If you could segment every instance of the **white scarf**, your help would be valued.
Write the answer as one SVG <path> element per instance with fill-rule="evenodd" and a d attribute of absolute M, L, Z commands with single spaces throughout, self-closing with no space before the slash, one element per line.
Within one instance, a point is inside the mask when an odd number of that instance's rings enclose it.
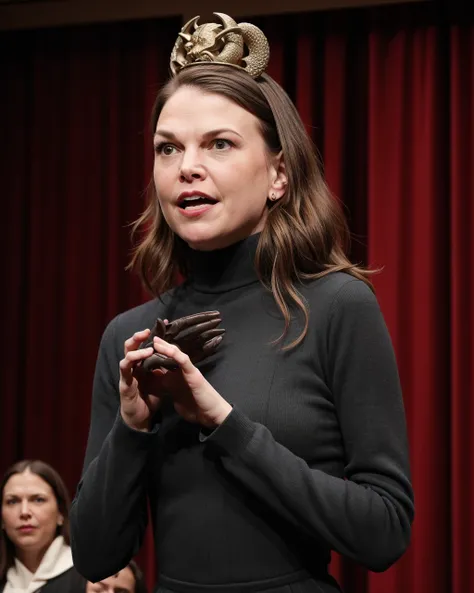
<path fill-rule="evenodd" d="M 7 571 L 5 588 L 3 593 L 33 593 L 45 585 L 47 581 L 69 570 L 73 565 L 71 549 L 64 541 L 63 536 L 57 536 L 44 555 L 38 568 L 34 574 L 29 571 L 16 557 L 15 564 Z"/>

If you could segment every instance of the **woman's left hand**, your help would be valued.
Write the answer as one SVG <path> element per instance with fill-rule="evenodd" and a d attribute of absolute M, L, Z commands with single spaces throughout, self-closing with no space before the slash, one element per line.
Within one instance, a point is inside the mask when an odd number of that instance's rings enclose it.
<path fill-rule="evenodd" d="M 168 391 L 173 400 L 175 410 L 187 421 L 198 423 L 207 428 L 213 428 L 221 424 L 227 417 L 232 410 L 232 406 L 217 392 L 194 365 L 187 354 L 183 353 L 178 347 L 155 336 L 154 341 L 154 350 L 173 359 L 179 366 L 178 370 L 166 372 L 162 382 L 164 389 Z"/>

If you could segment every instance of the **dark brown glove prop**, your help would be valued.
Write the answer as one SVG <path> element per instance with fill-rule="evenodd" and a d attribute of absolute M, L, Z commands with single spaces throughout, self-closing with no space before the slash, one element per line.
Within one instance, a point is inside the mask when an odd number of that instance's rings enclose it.
<path fill-rule="evenodd" d="M 140 345 L 140 348 L 153 347 L 153 337 L 159 337 L 171 344 L 178 346 L 182 351 L 188 355 L 194 364 L 203 360 L 214 353 L 222 340 L 225 329 L 216 329 L 222 320 L 218 311 L 208 311 L 183 317 L 166 324 L 162 319 L 158 318 L 148 340 Z M 141 370 L 149 372 L 161 368 L 174 371 L 178 366 L 173 359 L 155 352 L 151 356 L 143 361 L 140 366 Z"/>

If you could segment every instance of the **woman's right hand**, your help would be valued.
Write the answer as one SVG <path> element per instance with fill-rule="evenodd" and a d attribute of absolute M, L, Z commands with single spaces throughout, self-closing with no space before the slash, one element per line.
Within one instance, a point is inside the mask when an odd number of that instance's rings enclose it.
<path fill-rule="evenodd" d="M 154 351 L 152 347 L 140 349 L 140 345 L 150 336 L 150 329 L 145 329 L 136 333 L 124 343 L 124 357 L 120 362 L 120 378 L 119 385 L 121 409 L 121 415 L 125 423 L 134 430 L 149 431 L 152 418 L 160 406 L 161 379 L 166 372 L 158 370 L 148 373 L 140 373 L 138 363 L 152 355 Z"/>

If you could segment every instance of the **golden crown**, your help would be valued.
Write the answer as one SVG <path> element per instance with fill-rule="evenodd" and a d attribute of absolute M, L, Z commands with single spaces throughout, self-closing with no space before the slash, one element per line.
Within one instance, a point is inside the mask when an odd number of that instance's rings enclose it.
<path fill-rule="evenodd" d="M 174 76 L 183 68 L 206 62 L 229 65 L 243 69 L 255 78 L 261 75 L 265 70 L 268 64 L 270 54 L 268 41 L 262 31 L 257 27 L 249 23 L 237 23 L 228 15 L 221 13 L 214 13 L 221 23 L 211 22 L 198 25 L 199 16 L 195 17 L 185 24 L 179 34 L 171 54 L 170 65 L 171 72 Z"/>

